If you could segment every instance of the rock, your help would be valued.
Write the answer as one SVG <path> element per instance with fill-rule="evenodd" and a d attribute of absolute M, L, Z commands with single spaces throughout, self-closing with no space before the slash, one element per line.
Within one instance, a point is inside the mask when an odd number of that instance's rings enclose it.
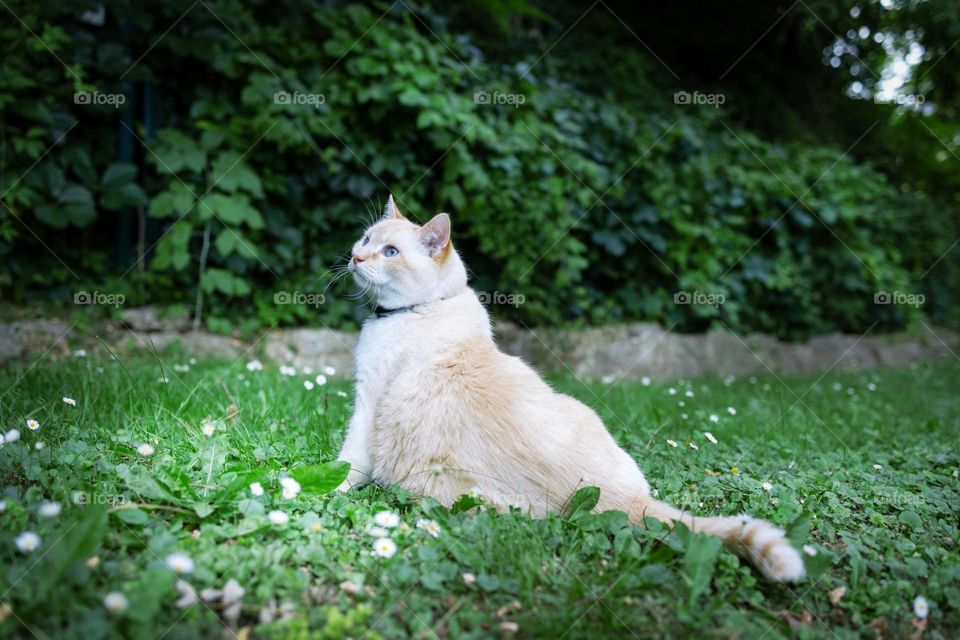
<path fill-rule="evenodd" d="M 170 316 L 167 310 L 148 306 L 122 310 L 122 318 L 124 323 L 135 331 L 143 332 L 166 331 L 184 331 L 190 328 L 190 319 L 188 313 L 184 311 L 178 315 Z"/>
<path fill-rule="evenodd" d="M 26 353 L 27 349 L 17 334 L 10 325 L 4 324 L 0 324 L 0 361 L 4 361 L 8 359 L 20 357 Z"/>
<path fill-rule="evenodd" d="M 353 354 L 359 334 L 328 329 L 281 329 L 272 331 L 263 339 L 263 352 L 266 359 L 278 365 L 291 365 L 299 369 L 308 366 L 313 368 L 316 373 L 322 373 L 325 367 L 333 367 L 339 376 L 350 376 L 353 371 Z"/>
<path fill-rule="evenodd" d="M 170 331 L 166 331 L 151 333 L 141 333 L 130 331 L 125 334 L 123 347 L 142 350 L 151 352 L 155 349 L 159 352 L 175 344 L 188 354 L 197 357 L 210 357 L 234 360 L 249 352 L 250 360 L 254 358 L 253 350 L 246 344 L 235 338 L 201 331 L 197 332 L 181 333 Z"/>

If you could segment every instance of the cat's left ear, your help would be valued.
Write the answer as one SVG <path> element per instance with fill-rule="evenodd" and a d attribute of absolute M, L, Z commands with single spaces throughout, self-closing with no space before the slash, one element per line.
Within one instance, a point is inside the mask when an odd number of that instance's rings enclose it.
<path fill-rule="evenodd" d="M 438 214 L 422 227 L 420 231 L 420 241 L 428 250 L 431 257 L 445 254 L 451 245 L 450 244 L 451 223 L 449 215 L 445 213 Z"/>
<path fill-rule="evenodd" d="M 399 212 L 391 193 L 384 207 L 382 218 L 384 220 L 396 219 L 403 220 L 407 219 Z"/>

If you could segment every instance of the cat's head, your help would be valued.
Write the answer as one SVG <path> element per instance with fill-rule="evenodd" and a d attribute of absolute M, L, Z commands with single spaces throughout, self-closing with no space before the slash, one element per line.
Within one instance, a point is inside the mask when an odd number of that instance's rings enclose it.
<path fill-rule="evenodd" d="M 438 214 L 423 226 L 416 225 L 400 214 L 391 195 L 386 204 L 382 218 L 366 230 L 359 240 L 354 244 L 348 268 L 359 285 L 373 294 L 378 304 L 386 308 L 399 308 L 428 302 L 456 295 L 466 286 L 467 277 L 465 267 L 453 247 L 450 239 L 451 223 L 449 215 L 445 213 Z"/>

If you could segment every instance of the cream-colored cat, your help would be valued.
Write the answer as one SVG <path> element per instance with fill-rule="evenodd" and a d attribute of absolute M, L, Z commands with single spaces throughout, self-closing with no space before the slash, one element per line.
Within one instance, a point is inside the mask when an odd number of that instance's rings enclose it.
<path fill-rule="evenodd" d="M 493 341 L 488 315 L 467 283 L 466 269 L 450 241 L 450 217 L 440 213 L 421 228 L 404 218 L 389 198 L 382 218 L 354 245 L 349 269 L 359 284 L 376 296 L 376 314 L 364 323 L 356 353 L 356 405 L 340 456 L 353 468 L 340 490 L 371 480 L 399 485 L 449 505 L 475 487 L 488 503 L 499 510 L 518 505 L 536 518 L 560 510 L 578 488 L 597 485 L 601 491 L 597 511 L 621 509 L 637 524 L 648 516 L 670 523 L 681 520 L 694 530 L 718 536 L 731 550 L 753 561 L 767 577 L 781 582 L 803 578 L 804 561 L 778 528 L 766 521 L 745 516 L 695 518 L 651 497 L 648 483 L 633 459 L 618 446 L 594 411 L 572 397 L 555 392 L 524 361 L 501 353 Z"/>

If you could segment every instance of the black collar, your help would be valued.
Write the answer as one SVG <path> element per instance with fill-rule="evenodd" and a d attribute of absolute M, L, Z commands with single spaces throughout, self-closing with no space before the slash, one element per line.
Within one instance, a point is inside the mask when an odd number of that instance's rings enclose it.
<path fill-rule="evenodd" d="M 380 319 L 396 314 L 412 311 L 422 306 L 435 302 L 447 300 L 449 298 L 441 298 L 437 300 L 411 305 L 403 307 L 390 309 L 377 305 L 373 311 L 375 318 Z"/>

